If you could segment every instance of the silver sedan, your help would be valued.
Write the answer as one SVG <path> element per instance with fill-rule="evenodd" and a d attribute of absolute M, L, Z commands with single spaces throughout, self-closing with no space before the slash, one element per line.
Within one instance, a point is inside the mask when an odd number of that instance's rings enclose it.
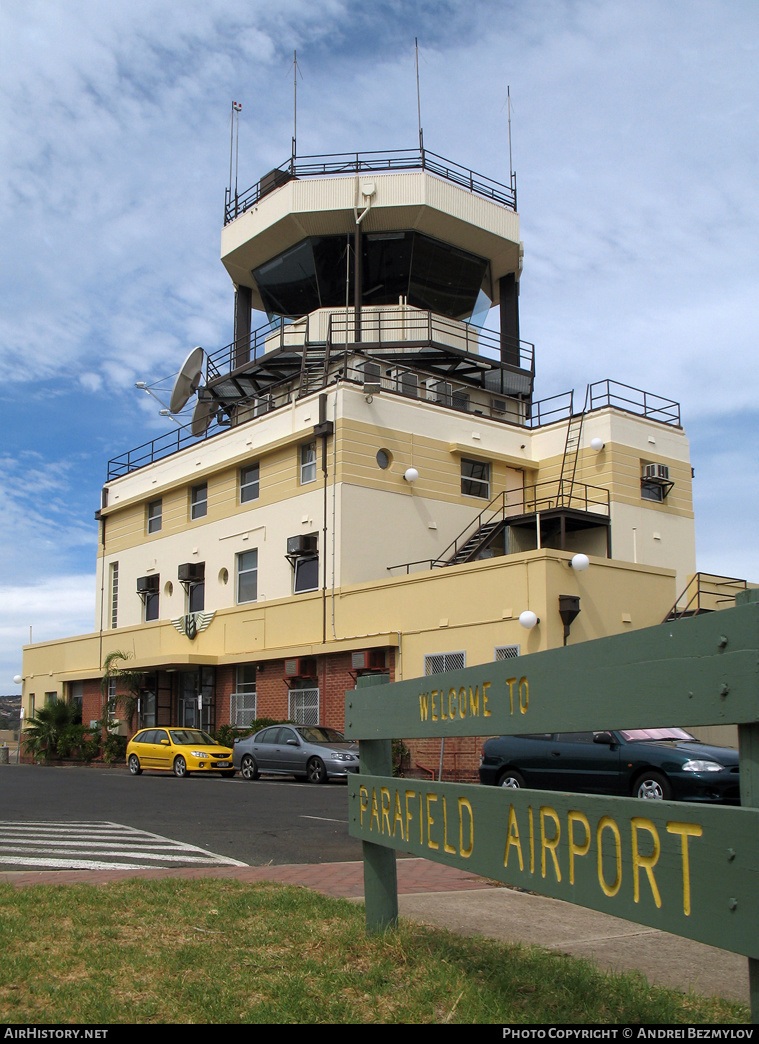
<path fill-rule="evenodd" d="M 261 773 L 290 775 L 316 783 L 323 783 L 332 778 L 346 778 L 348 772 L 359 772 L 359 749 L 357 743 L 349 741 L 337 730 L 321 726 L 276 725 L 268 727 L 249 737 L 235 742 L 233 762 L 244 778 L 250 780 L 258 779 Z"/>

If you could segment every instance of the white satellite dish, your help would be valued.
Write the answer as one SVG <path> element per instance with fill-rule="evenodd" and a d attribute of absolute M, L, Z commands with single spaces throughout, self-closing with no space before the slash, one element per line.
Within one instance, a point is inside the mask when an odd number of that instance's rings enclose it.
<path fill-rule="evenodd" d="M 204 358 L 204 350 L 200 347 L 196 347 L 190 352 L 181 368 L 174 385 L 169 406 L 171 414 L 177 414 L 185 407 L 192 395 L 196 393 L 201 381 Z"/>
<path fill-rule="evenodd" d="M 199 397 L 193 411 L 191 422 L 191 432 L 193 436 L 199 436 L 205 433 L 218 410 L 218 404 L 213 398 L 201 398 Z"/>

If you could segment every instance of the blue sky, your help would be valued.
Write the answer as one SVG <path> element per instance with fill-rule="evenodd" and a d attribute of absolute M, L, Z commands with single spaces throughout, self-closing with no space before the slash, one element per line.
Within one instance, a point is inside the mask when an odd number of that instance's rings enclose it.
<path fill-rule="evenodd" d="M 680 401 L 696 474 L 698 568 L 759 581 L 759 552 L 755 539 L 759 373 L 755 361 L 757 329 L 759 7 L 754 0 L 570 0 L 479 0 L 475 3 L 329 0 L 134 0 L 128 5 L 107 0 L 12 0 L 0 7 L 0 363 L 0 692 L 12 692 L 24 642 L 90 631 L 94 623 L 95 513 L 108 459 L 171 428 L 154 402 L 133 384 L 173 375 L 192 346 L 217 349 L 232 340 L 233 288 L 218 259 L 224 191 L 229 171 L 229 113 L 232 100 L 241 101 L 239 183 L 244 189 L 289 155 L 292 130 L 292 52 L 298 51 L 298 153 L 414 148 L 417 138 L 414 37 L 419 37 L 422 115 L 426 147 L 498 180 L 508 181 L 507 85 L 511 85 L 513 144 L 526 261 L 521 288 L 522 336 L 536 344 L 539 398 L 609 377 Z"/>

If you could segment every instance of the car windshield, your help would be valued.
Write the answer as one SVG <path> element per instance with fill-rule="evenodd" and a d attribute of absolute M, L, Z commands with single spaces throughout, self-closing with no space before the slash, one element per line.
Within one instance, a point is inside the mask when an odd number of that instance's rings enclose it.
<path fill-rule="evenodd" d="M 298 734 L 307 742 L 312 743 L 343 743 L 348 742 L 342 733 L 332 728 L 320 727 L 302 727 L 297 729 Z"/>
<path fill-rule="evenodd" d="M 651 729 L 620 730 L 620 734 L 624 738 L 626 742 L 632 742 L 656 740 L 659 741 L 665 740 L 676 741 L 695 741 L 693 736 L 683 729 L 679 728 L 655 728 Z"/>
<path fill-rule="evenodd" d="M 185 745 L 208 744 L 216 746 L 216 742 L 206 733 L 202 731 L 193 729 L 174 729 L 169 730 L 172 741 L 175 745 Z"/>

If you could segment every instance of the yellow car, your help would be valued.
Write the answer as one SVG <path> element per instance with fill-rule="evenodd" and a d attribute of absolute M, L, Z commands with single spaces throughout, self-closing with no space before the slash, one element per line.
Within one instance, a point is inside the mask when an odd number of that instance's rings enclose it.
<path fill-rule="evenodd" d="M 126 755 L 129 772 L 135 776 L 140 775 L 144 769 L 170 771 L 179 778 L 187 777 L 192 772 L 220 772 L 223 776 L 231 778 L 236 773 L 232 762 L 233 750 L 220 745 L 206 733 L 197 729 L 169 727 L 142 729 L 128 742 Z"/>

